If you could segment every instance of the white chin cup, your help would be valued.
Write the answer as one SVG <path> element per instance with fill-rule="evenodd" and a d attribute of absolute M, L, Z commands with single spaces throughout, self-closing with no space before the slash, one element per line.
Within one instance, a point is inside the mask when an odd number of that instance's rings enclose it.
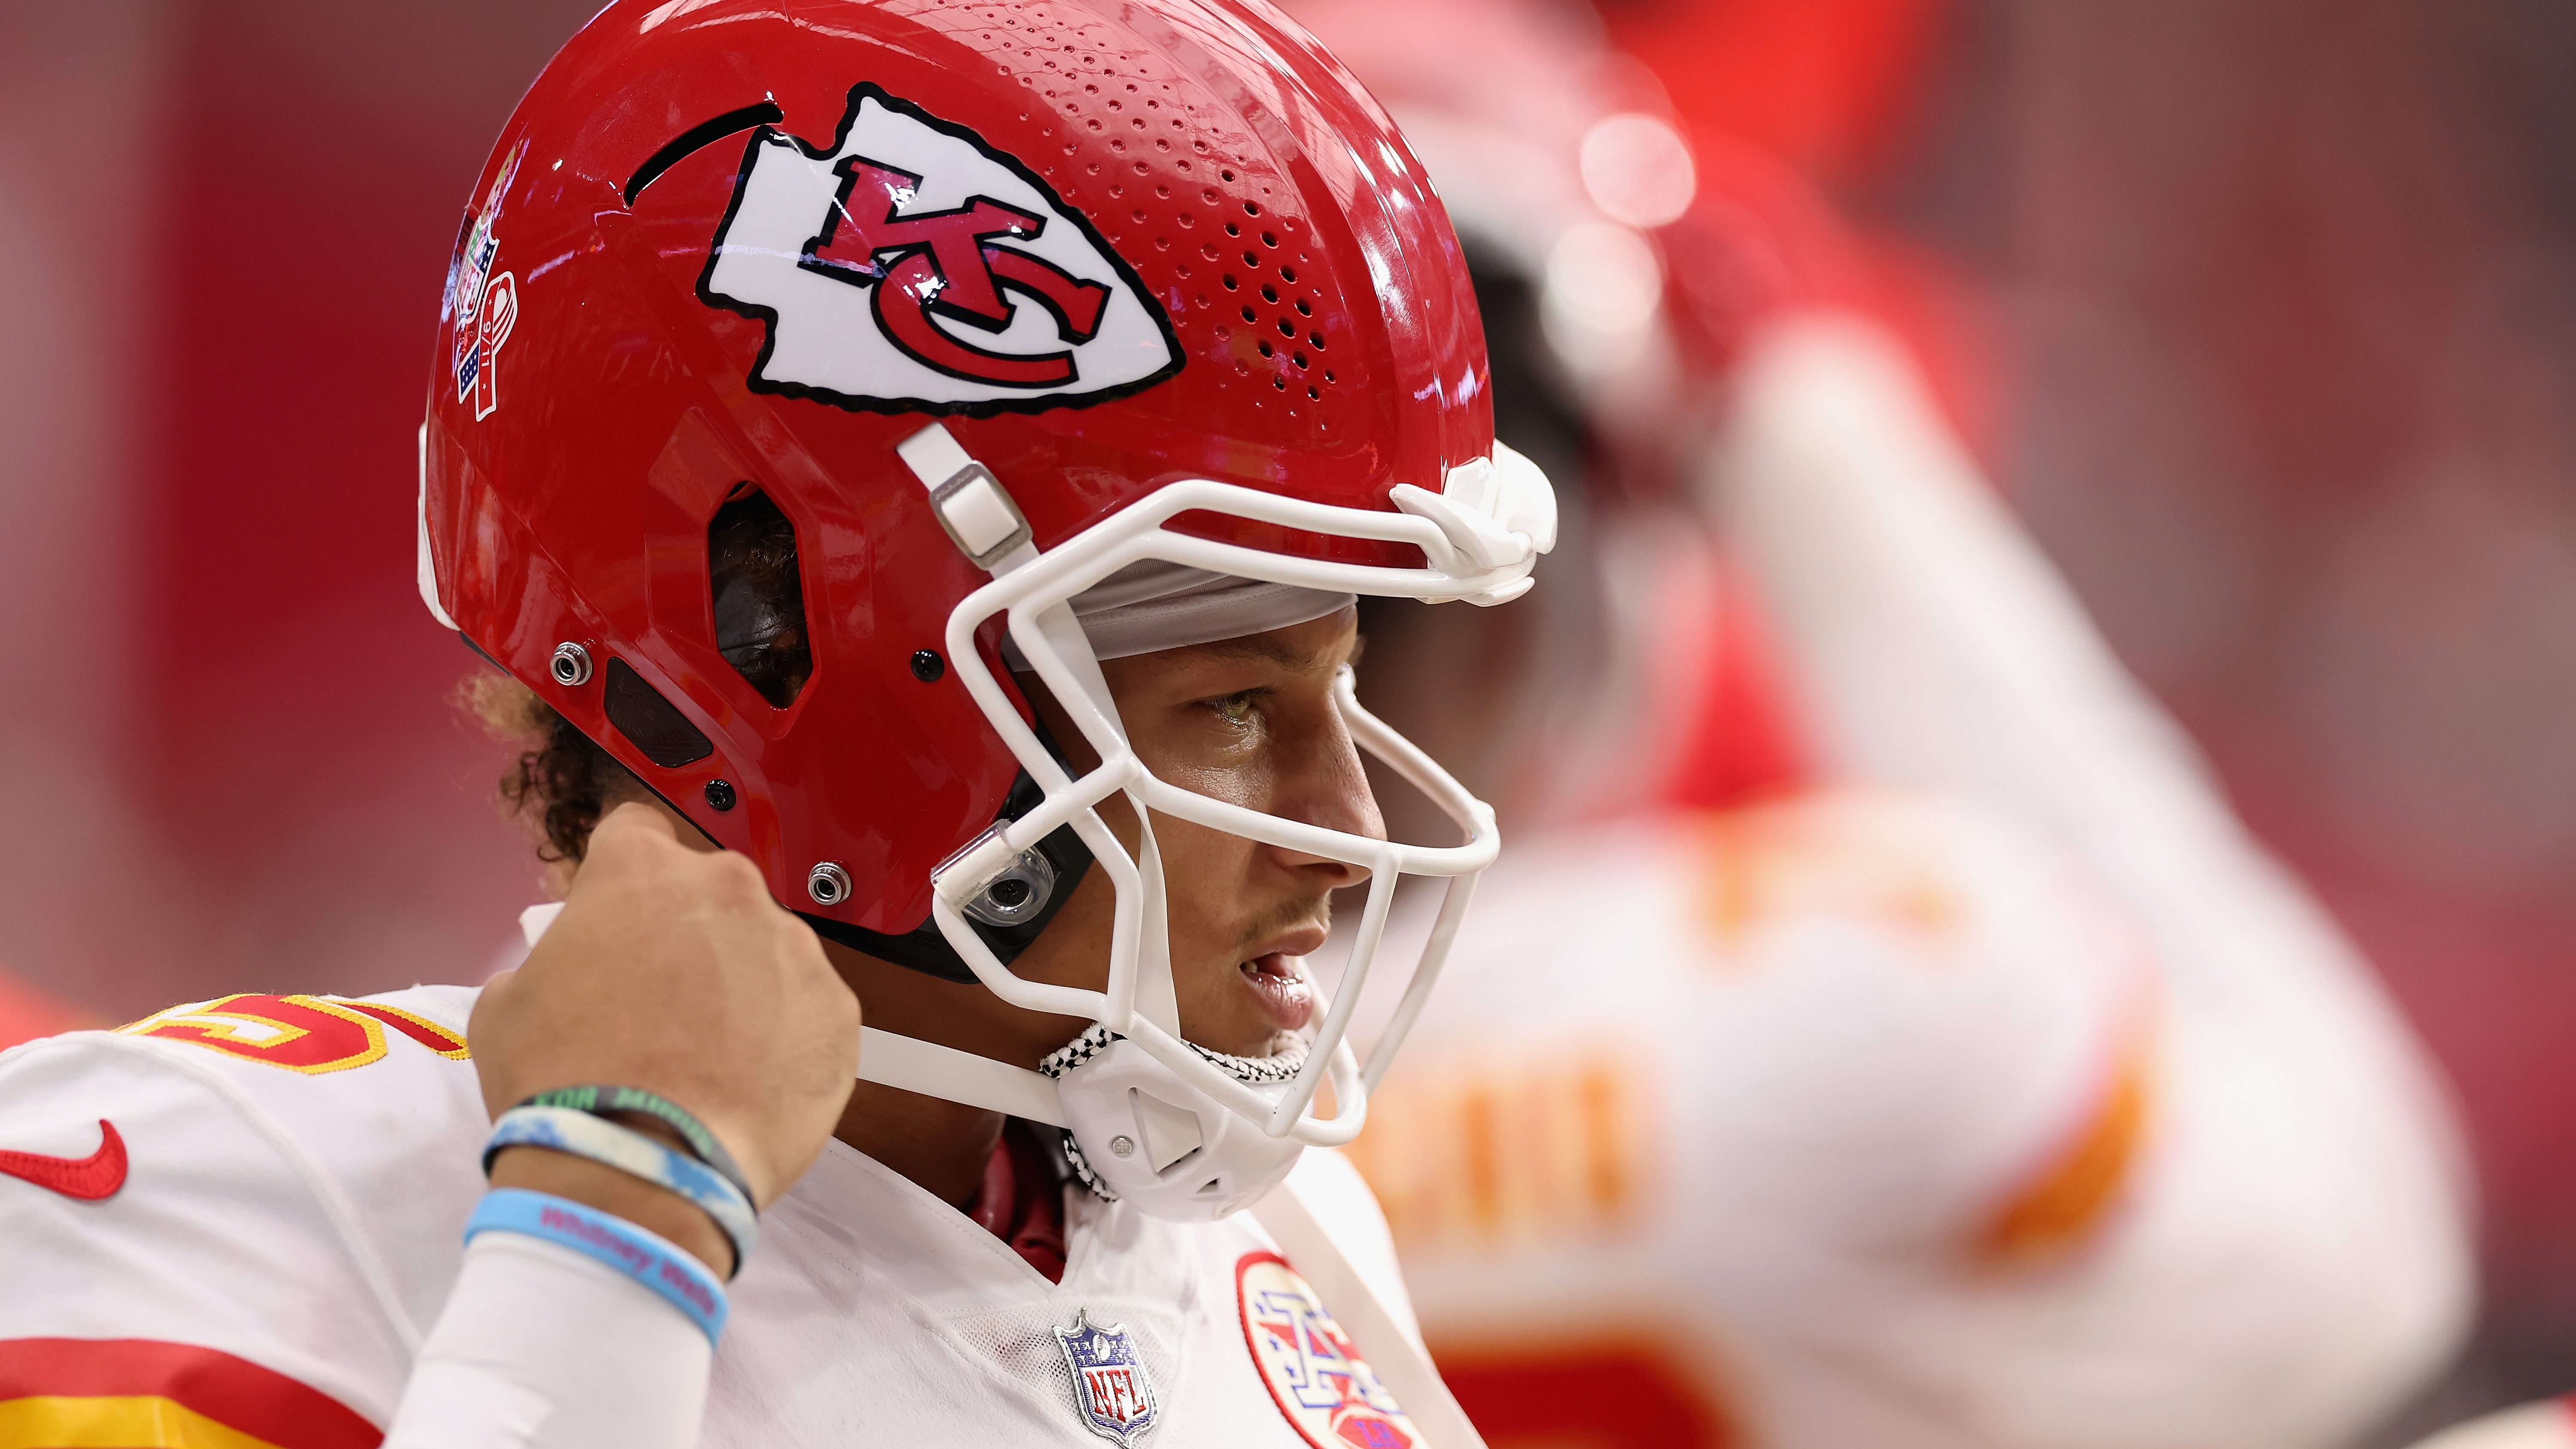
<path fill-rule="evenodd" d="M 1289 1174 L 1304 1148 L 1294 1137 L 1266 1135 L 1254 1122 L 1218 1103 L 1131 1040 L 1119 1039 L 1066 1071 L 1056 1084 L 1066 1121 L 1094 1177 L 1121 1200 L 1154 1217 L 1178 1221 L 1209 1221 L 1249 1207 Z M 1286 1082 L 1250 1085 L 1253 1091 L 1275 1101 L 1288 1090 Z"/>

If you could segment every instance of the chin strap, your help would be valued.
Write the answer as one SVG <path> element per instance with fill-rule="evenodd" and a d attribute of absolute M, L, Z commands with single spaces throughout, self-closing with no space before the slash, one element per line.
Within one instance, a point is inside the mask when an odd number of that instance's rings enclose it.
<path fill-rule="evenodd" d="M 1321 1299 L 1432 1449 L 1485 1449 L 1484 1441 L 1445 1384 L 1420 1340 L 1389 1310 L 1337 1244 L 1323 1217 L 1303 1194 L 1293 1173 L 1253 1206 L 1250 1213 Z"/>
<path fill-rule="evenodd" d="M 1068 1125 L 1050 1081 L 979 1055 L 863 1026 L 858 1079 L 913 1091 L 1059 1128 Z"/>

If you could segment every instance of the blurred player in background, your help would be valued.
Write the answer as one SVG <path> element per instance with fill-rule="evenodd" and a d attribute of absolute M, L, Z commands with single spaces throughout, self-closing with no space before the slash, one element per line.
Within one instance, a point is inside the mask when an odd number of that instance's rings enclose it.
<path fill-rule="evenodd" d="M 2459 1342 L 2472 1291 L 2464 1181 L 2440 1090 L 2361 959 L 2236 822 L 2182 737 L 2112 660 L 2059 580 L 1996 501 L 1873 301 L 1858 250 L 1788 172 L 1749 152 L 1690 150 L 1656 86 L 1578 11 L 1441 0 L 1313 0 L 1295 7 L 1395 113 L 1425 159 L 1478 265 L 1503 436 L 1575 488 L 1553 596 L 1535 614 L 1381 609 L 1366 620 L 1371 703 L 1445 759 L 1476 761 L 1520 848 L 1484 885 L 1443 992 L 1353 1150 L 1388 1209 L 1434 1352 L 1495 1446 L 2288 1446 L 2345 1442 L 2436 1371 Z"/>

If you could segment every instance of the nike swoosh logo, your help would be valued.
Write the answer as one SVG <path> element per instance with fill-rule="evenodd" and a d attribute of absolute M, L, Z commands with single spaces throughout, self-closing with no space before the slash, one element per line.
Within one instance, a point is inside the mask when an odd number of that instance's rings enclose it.
<path fill-rule="evenodd" d="M 87 1201 L 102 1200 L 115 1194 L 125 1183 L 129 1159 L 121 1136 L 108 1120 L 100 1118 L 101 1146 L 88 1157 L 78 1159 L 14 1151 L 0 1151 L 0 1175 L 14 1177 L 72 1198 Z"/>

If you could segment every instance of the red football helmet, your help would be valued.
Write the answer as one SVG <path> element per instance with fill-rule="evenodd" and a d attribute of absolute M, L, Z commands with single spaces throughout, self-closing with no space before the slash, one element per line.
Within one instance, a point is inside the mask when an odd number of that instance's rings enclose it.
<path fill-rule="evenodd" d="M 1090 807 L 1120 790 L 1146 808 L 1372 868 L 1371 939 L 1400 872 L 1448 876 L 1453 917 L 1495 846 L 1490 812 L 1342 695 L 1357 737 L 1445 804 L 1468 837 L 1448 850 L 1392 845 L 1240 810 L 1155 780 L 1126 748 L 1073 598 L 1124 569 L 1304 590 L 1498 602 L 1518 594 L 1555 531 L 1545 477 L 1494 442 L 1482 340 L 1467 273 L 1443 210 L 1393 125 L 1316 42 L 1267 7 L 1228 0 L 871 5 L 819 0 L 630 0 L 604 10 L 549 65 L 511 118 L 473 194 L 452 265 L 422 444 L 421 584 L 431 609 L 721 843 L 761 864 L 776 896 L 828 936 L 925 971 L 981 981 L 1017 1004 L 1092 1018 L 1107 1044 L 1054 1086 L 1031 1073 L 871 1031 L 869 1077 L 1070 1125 L 1115 1190 L 1193 1216 L 1242 1204 L 1307 1143 L 1347 1139 L 1366 1093 L 1340 1037 L 1368 966 L 1361 954 L 1294 1082 L 1249 1083 L 1177 1038 L 1151 834 L 1131 858 Z M 790 528 L 811 670 L 757 681 L 736 664 L 744 607 L 719 589 L 710 543 L 753 506 Z M 1105 993 L 1023 982 L 1008 963 L 1095 862 L 1120 892 Z M 1173 1143 L 1175 1126 L 1105 1125 L 1110 1093 L 1075 1091 L 1079 1078 L 1158 1073 L 1204 1151 L 1108 1156 L 1109 1141 Z M 1006 629 L 1013 662 L 1043 677 L 1105 763 L 1073 780 L 1002 665 Z M 1270 1157 L 1210 1176 L 1250 1118 Z M 1336 1080 L 1336 1117 L 1306 1112 L 1322 1073 Z M 1437 967 L 1427 956 L 1407 989 L 1412 1007 Z"/>

